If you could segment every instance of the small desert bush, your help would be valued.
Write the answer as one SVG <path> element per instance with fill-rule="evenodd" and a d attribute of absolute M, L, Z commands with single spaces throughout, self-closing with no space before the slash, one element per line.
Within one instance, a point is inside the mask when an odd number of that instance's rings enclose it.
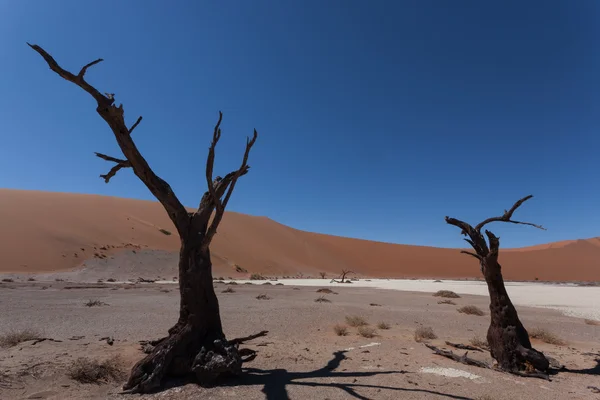
<path fill-rule="evenodd" d="M 375 329 L 369 326 L 359 326 L 358 329 L 358 334 L 363 337 L 367 338 L 371 338 L 375 336 L 377 334 L 376 333 Z"/>
<path fill-rule="evenodd" d="M 232 280 L 233 281 L 230 281 L 226 284 L 229 285 L 238 285 L 238 284 L 237 282 Z"/>
<path fill-rule="evenodd" d="M 475 306 L 471 305 L 467 305 L 457 309 L 458 313 L 463 313 L 469 315 L 483 316 L 484 312 L 479 308 Z"/>
<path fill-rule="evenodd" d="M 123 376 L 123 370 L 118 358 L 109 359 L 101 362 L 87 358 L 82 357 L 75 360 L 68 368 L 68 376 L 75 381 L 82 383 L 107 383 L 111 381 L 119 381 Z"/>
<path fill-rule="evenodd" d="M 589 319 L 585 319 L 584 321 L 586 325 L 600 326 L 600 321 L 593 320 Z"/>
<path fill-rule="evenodd" d="M 31 277 L 27 279 L 27 280 L 31 282 L 31 281 L 35 281 L 35 278 Z"/>
<path fill-rule="evenodd" d="M 108 278 L 107 281 L 108 282 L 116 282 L 116 279 L 112 278 Z"/>
<path fill-rule="evenodd" d="M 0 346 L 5 348 L 12 347 L 24 342 L 37 339 L 41 337 L 40 333 L 32 329 L 25 329 L 18 331 L 13 331 L 0 336 Z"/>
<path fill-rule="evenodd" d="M 426 327 L 420 326 L 422 327 L 418 327 L 415 331 L 414 336 L 416 342 L 424 342 L 422 341 L 437 339 L 437 335 L 436 335 L 431 327 Z"/>
<path fill-rule="evenodd" d="M 437 292 L 432 295 L 436 297 L 451 298 L 460 298 L 460 296 L 454 292 L 449 290 L 441 290 Z"/>
<path fill-rule="evenodd" d="M 348 334 L 348 330 L 346 326 L 340 324 L 336 324 L 333 328 L 334 332 L 339 336 L 345 336 Z"/>
<path fill-rule="evenodd" d="M 10 283 L 14 282 L 14 280 L 10 278 L 4 278 L 3 277 L 2 282 Z"/>
<path fill-rule="evenodd" d="M 85 306 L 90 307 L 102 306 L 107 305 L 107 304 L 99 300 L 95 299 L 89 299 L 85 304 Z"/>
<path fill-rule="evenodd" d="M 356 327 L 365 326 L 369 324 L 367 322 L 363 317 L 359 316 L 346 316 L 345 319 L 347 324 L 352 327 Z"/>
<path fill-rule="evenodd" d="M 390 329 L 392 327 L 387 323 L 382 321 L 377 324 L 377 328 L 379 329 L 386 330 Z"/>
<path fill-rule="evenodd" d="M 334 294 L 335 292 L 328 288 L 321 288 L 317 290 L 317 293 Z"/>
<path fill-rule="evenodd" d="M 265 280 L 266 278 L 259 274 L 255 273 L 254 273 L 250 275 L 250 280 Z"/>
<path fill-rule="evenodd" d="M 442 300 L 437 302 L 437 304 L 443 304 L 456 305 L 456 303 L 454 301 L 447 299 L 446 300 Z"/>
<path fill-rule="evenodd" d="M 564 340 L 558 337 L 551 332 L 543 328 L 534 328 L 529 330 L 529 334 L 530 338 L 537 339 L 549 344 L 556 345 L 565 345 L 566 343 Z"/>
<path fill-rule="evenodd" d="M 478 336 L 474 336 L 470 341 L 470 344 L 473 346 L 480 348 L 487 349 L 489 346 L 487 342 L 487 340 L 483 339 Z"/>
<path fill-rule="evenodd" d="M 236 291 L 233 288 L 229 287 L 227 288 L 226 289 L 221 292 L 223 293 L 233 293 Z"/>
<path fill-rule="evenodd" d="M 324 303 L 331 303 L 331 300 L 328 299 L 323 296 L 321 296 L 316 299 L 315 298 L 315 302 Z"/>
<path fill-rule="evenodd" d="M 160 232 L 168 236 L 172 234 L 171 232 L 165 229 L 161 229 L 163 228 L 159 229 Z"/>
<path fill-rule="evenodd" d="M 261 294 L 257 296 L 256 299 L 261 300 L 270 300 L 271 298 L 265 294 Z"/>
<path fill-rule="evenodd" d="M 236 264 L 235 263 L 235 268 L 236 272 L 241 273 L 247 273 L 248 271 L 244 268 Z"/>

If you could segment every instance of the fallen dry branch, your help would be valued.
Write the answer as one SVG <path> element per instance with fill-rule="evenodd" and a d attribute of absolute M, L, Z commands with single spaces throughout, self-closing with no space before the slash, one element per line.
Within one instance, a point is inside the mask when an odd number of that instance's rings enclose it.
<path fill-rule="evenodd" d="M 257 338 L 266 336 L 268 333 L 267 329 L 260 332 L 255 334 L 244 337 L 239 338 L 235 338 L 229 341 L 229 344 L 234 345 L 238 345 L 253 340 Z"/>
<path fill-rule="evenodd" d="M 42 342 L 47 341 L 55 342 L 59 343 L 63 341 L 51 338 L 36 338 L 32 343 L 32 345 L 35 345 Z"/>
<path fill-rule="evenodd" d="M 446 345 L 459 349 L 475 351 L 483 352 L 483 350 L 479 348 L 474 346 L 457 343 L 453 343 L 448 341 L 445 341 Z"/>

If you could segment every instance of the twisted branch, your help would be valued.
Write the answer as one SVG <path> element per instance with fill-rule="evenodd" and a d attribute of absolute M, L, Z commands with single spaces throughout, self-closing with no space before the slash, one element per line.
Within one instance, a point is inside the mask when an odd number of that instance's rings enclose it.
<path fill-rule="evenodd" d="M 108 173 L 104 175 L 99 176 L 104 179 L 107 184 L 110 180 L 121 168 L 130 168 L 131 164 L 128 160 L 124 160 L 105 155 L 97 152 L 94 154 L 98 157 L 107 161 L 117 163 Z"/>

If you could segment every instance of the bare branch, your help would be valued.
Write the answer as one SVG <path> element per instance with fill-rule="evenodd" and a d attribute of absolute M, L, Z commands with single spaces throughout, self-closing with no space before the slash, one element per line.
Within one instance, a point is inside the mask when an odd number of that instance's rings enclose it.
<path fill-rule="evenodd" d="M 81 69 L 77 77 L 80 79 L 84 77 L 85 73 L 86 73 L 88 68 L 103 61 L 105 61 L 101 58 L 98 59 L 87 64 Z"/>
<path fill-rule="evenodd" d="M 105 175 L 100 175 L 100 177 L 104 179 L 105 183 L 109 183 L 110 179 L 122 168 L 127 168 L 131 167 L 131 163 L 127 160 L 119 159 L 96 152 L 95 155 L 98 157 L 110 162 L 114 162 L 117 164 Z"/>
<path fill-rule="evenodd" d="M 469 251 L 464 251 L 464 250 L 460 252 L 460 253 L 469 255 L 474 257 L 481 261 L 482 259 L 482 257 L 474 253 Z"/>
<path fill-rule="evenodd" d="M 539 229 L 547 230 L 540 225 L 526 222 L 515 221 L 511 220 L 513 213 L 526 201 L 533 197 L 533 195 L 529 195 L 519 200 L 512 206 L 510 210 L 504 212 L 503 216 L 489 218 L 483 221 L 476 226 L 475 229 L 477 232 L 481 232 L 481 229 L 487 224 L 493 222 L 506 222 L 510 223 L 517 224 L 527 225 L 535 227 Z"/>
<path fill-rule="evenodd" d="M 131 135 L 131 134 L 134 130 L 139 124 L 142 120 L 142 116 L 140 116 L 136 121 L 132 127 L 130 128 L 128 133 Z"/>
<path fill-rule="evenodd" d="M 66 80 L 75 84 L 90 94 L 97 102 L 96 111 L 105 121 L 111 129 L 120 148 L 129 164 L 125 164 L 123 160 L 115 159 L 111 157 L 103 158 L 109 161 L 118 163 L 109 173 L 103 176 L 106 182 L 121 168 L 131 167 L 136 175 L 146 186 L 163 206 L 177 229 L 180 235 L 186 235 L 189 221 L 187 212 L 167 182 L 156 175 L 140 152 L 132 139 L 130 133 L 141 120 L 141 116 L 131 129 L 127 128 L 124 118 L 124 111 L 122 105 L 114 106 L 114 93 L 106 96 L 85 81 L 84 76 L 88 68 L 100 62 L 101 58 L 90 63 L 83 67 L 77 76 L 61 67 L 52 56 L 39 46 L 27 43 L 30 47 L 43 57 L 50 69 Z"/>
<path fill-rule="evenodd" d="M 221 131 L 220 127 L 222 120 L 223 115 L 221 111 L 219 111 L 219 118 L 217 123 L 214 128 L 213 137 L 211 144 L 209 148 L 209 153 L 207 158 L 206 171 L 206 180 L 209 194 L 214 205 L 218 213 L 224 211 L 224 207 L 216 193 L 215 188 L 215 184 L 218 182 L 213 182 L 213 173 L 215 153 L 215 148 L 219 140 L 221 135 Z"/>

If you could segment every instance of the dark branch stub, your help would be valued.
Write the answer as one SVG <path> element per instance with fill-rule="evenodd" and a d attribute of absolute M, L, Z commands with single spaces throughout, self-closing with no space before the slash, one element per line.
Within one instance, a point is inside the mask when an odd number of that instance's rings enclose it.
<path fill-rule="evenodd" d="M 131 163 L 127 160 L 119 159 L 96 152 L 95 155 L 98 157 L 107 161 L 117 163 L 108 173 L 104 175 L 99 176 L 104 179 L 107 184 L 110 180 L 121 168 L 131 168 Z"/>
<path fill-rule="evenodd" d="M 519 375 L 536 377 L 547 376 L 549 361 L 542 353 L 532 348 L 528 334 L 518 317 L 517 311 L 511 301 L 505 287 L 500 265 L 498 259 L 500 242 L 498 237 L 488 230 L 484 231 L 488 239 L 487 243 L 481 232 L 482 227 L 492 222 L 503 222 L 533 226 L 545 230 L 541 225 L 531 223 L 512 220 L 513 213 L 525 202 L 534 196 L 530 195 L 519 200 L 507 211 L 501 216 L 489 218 L 478 224 L 474 228 L 466 222 L 453 218 L 445 217 L 445 222 L 461 229 L 461 234 L 469 237 L 465 239 L 476 252 L 460 251 L 479 260 L 481 269 L 487 284 L 490 297 L 490 309 L 491 321 L 487 336 L 491 356 L 497 361 L 500 368 L 506 371 Z M 440 351 L 432 348 L 436 353 L 463 363 L 466 356 L 461 357 L 449 352 Z"/>

